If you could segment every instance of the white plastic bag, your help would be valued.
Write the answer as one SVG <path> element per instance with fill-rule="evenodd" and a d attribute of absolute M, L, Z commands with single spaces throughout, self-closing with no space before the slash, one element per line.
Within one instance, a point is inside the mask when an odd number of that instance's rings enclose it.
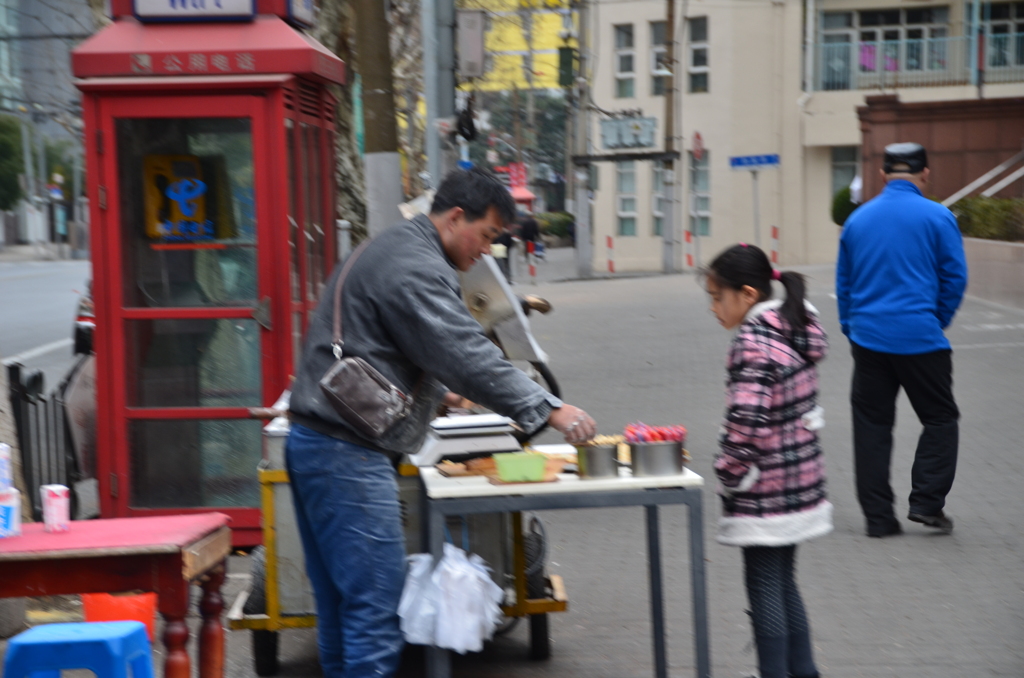
<path fill-rule="evenodd" d="M 464 551 L 447 542 L 444 546 L 444 556 L 435 569 L 432 578 L 438 596 L 435 642 L 436 646 L 461 653 L 477 652 L 483 649 L 483 640 L 491 638 L 495 627 L 501 617 L 500 602 L 504 593 L 490 578 L 486 564 L 479 556 L 468 557 Z"/>
<path fill-rule="evenodd" d="M 428 645 L 434 644 L 438 600 L 437 591 L 432 579 L 433 558 L 429 553 L 412 554 L 408 559 L 408 569 L 398 611 L 400 618 L 400 626 L 406 641 L 411 644 Z"/>

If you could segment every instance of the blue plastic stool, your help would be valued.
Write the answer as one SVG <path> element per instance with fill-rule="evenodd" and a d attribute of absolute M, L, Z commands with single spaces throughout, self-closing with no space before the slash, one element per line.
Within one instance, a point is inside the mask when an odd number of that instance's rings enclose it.
<path fill-rule="evenodd" d="M 37 626 L 10 639 L 5 659 L 3 675 L 7 678 L 60 678 L 60 670 L 89 669 L 100 678 L 153 678 L 152 655 L 145 624 L 137 621 L 117 621 L 119 622 L 60 623 Z"/>

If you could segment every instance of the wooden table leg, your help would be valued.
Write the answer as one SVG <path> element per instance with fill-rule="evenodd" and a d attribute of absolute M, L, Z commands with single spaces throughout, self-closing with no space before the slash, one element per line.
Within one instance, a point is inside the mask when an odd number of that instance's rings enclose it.
<path fill-rule="evenodd" d="M 199 678 L 223 678 L 225 638 L 221 617 L 224 607 L 224 601 L 220 591 L 225 577 L 225 567 L 223 561 L 205 576 L 202 583 L 203 594 L 200 604 L 200 610 L 202 617 L 202 624 L 199 636 Z"/>
<path fill-rule="evenodd" d="M 175 557 L 163 558 L 157 561 L 159 565 L 159 610 L 165 622 L 163 640 L 166 652 L 164 678 L 191 678 L 191 661 L 186 648 L 189 638 L 190 632 L 185 620 L 189 607 L 189 595 L 190 583 L 183 578 L 180 555 L 175 554 Z"/>
<path fill-rule="evenodd" d="M 165 622 L 163 640 L 167 654 L 165 662 L 164 678 L 191 678 L 191 663 L 186 648 L 189 632 L 184 615 L 179 616 L 165 613 L 163 615 Z"/>

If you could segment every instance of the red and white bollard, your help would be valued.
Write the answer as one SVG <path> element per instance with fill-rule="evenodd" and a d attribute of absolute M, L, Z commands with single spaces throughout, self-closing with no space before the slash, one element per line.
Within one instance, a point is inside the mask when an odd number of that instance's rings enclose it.
<path fill-rule="evenodd" d="M 531 280 L 531 284 L 536 284 L 535 248 L 535 241 L 527 241 L 526 246 L 527 258 L 529 273 Z"/>
<path fill-rule="evenodd" d="M 779 241 L 779 231 L 778 227 L 773 225 L 771 228 L 771 244 L 770 259 L 773 264 L 777 264 L 779 259 L 778 255 Z"/>
<path fill-rule="evenodd" d="M 613 236 L 606 236 L 607 254 L 607 261 L 608 271 L 611 275 L 615 273 L 614 258 L 614 253 Z"/>
<path fill-rule="evenodd" d="M 694 265 L 692 234 L 690 230 L 684 231 L 686 267 L 693 269 Z"/>

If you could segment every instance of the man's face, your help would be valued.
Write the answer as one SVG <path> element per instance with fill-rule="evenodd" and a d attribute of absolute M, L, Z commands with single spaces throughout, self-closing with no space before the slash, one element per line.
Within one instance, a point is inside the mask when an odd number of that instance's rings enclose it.
<path fill-rule="evenodd" d="M 504 225 L 495 208 L 489 208 L 483 217 L 474 221 L 469 220 L 462 208 L 455 207 L 442 214 L 442 226 L 439 230 L 446 254 L 460 271 L 467 271 L 484 253 L 489 253 L 491 244 L 502 232 Z"/>

